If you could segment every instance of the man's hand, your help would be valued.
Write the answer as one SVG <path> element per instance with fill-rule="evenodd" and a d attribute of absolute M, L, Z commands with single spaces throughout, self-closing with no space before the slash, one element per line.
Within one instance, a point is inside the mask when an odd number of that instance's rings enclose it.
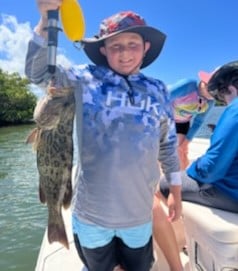
<path fill-rule="evenodd" d="M 47 16 L 47 11 L 50 10 L 55 10 L 59 8 L 62 3 L 62 0 L 36 0 L 39 11 L 40 12 L 42 16 L 46 18 Z"/>
<path fill-rule="evenodd" d="M 50 10 L 57 10 L 61 5 L 63 0 L 36 0 L 39 12 L 40 12 L 41 16 L 41 17 L 37 25 L 35 26 L 34 31 L 39 35 L 45 38 L 45 40 L 48 36 L 48 32 L 44 30 L 47 26 L 48 22 L 47 16 L 47 12 Z"/>

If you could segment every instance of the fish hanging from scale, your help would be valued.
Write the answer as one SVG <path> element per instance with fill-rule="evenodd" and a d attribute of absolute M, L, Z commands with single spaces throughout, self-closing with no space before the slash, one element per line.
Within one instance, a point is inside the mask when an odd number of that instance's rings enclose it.
<path fill-rule="evenodd" d="M 69 208 L 72 197 L 72 185 L 73 149 L 73 124 L 75 109 L 75 103 L 73 89 L 58 86 L 54 87 L 54 79 L 56 67 L 56 54 L 58 42 L 58 31 L 62 29 L 58 27 L 58 18 L 60 17 L 63 32 L 70 41 L 79 42 L 83 38 L 85 31 L 85 26 L 83 12 L 77 0 L 63 0 L 62 4 L 58 10 L 48 10 L 48 25 L 46 30 L 48 31 L 48 54 L 47 59 L 48 63 L 48 71 L 51 76 L 51 84 L 48 89 L 46 95 L 38 102 L 34 112 L 34 119 L 36 123 L 36 127 L 27 138 L 27 143 L 32 143 L 36 153 L 37 166 L 39 175 L 39 197 L 41 202 L 47 204 L 48 210 L 48 243 L 59 242 L 69 249 L 69 245 L 62 213 L 62 207 Z"/>

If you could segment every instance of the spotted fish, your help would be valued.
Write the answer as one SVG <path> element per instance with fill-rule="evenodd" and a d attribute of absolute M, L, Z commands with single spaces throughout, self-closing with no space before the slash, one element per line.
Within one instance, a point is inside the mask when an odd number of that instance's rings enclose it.
<path fill-rule="evenodd" d="M 37 166 L 39 174 L 39 197 L 41 202 L 47 204 L 48 210 L 48 237 L 49 243 L 57 241 L 61 243 L 67 248 L 69 248 L 69 246 L 61 210 L 70 206 L 72 195 L 72 190 L 71 177 L 73 162 L 73 123 L 75 108 L 74 94 L 71 88 L 59 88 L 57 89 L 50 87 L 47 95 L 38 102 L 34 112 L 34 119 L 37 126 L 28 137 L 27 142 L 32 143 L 37 155 Z"/>

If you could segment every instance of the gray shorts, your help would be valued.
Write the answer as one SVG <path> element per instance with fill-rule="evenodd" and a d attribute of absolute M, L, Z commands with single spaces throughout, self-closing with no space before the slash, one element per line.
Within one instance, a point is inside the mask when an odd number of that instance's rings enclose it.
<path fill-rule="evenodd" d="M 200 183 L 193 179 L 187 176 L 185 170 L 182 174 L 182 200 L 200 204 L 206 206 L 219 209 L 236 213 L 238 213 L 238 201 L 234 200 L 219 189 L 215 186 L 211 184 L 204 184 Z M 169 185 L 166 180 L 162 178 L 160 182 L 160 190 L 163 195 L 167 198 L 169 193 Z"/>

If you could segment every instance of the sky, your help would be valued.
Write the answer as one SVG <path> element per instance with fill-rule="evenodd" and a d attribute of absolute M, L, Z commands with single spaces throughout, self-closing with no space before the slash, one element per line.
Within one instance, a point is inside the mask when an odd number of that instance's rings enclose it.
<path fill-rule="evenodd" d="M 197 78 L 198 71 L 202 70 L 210 72 L 225 63 L 238 59 L 238 0 L 116 0 L 112 1 L 106 0 L 97 1 L 89 0 L 80 0 L 79 2 L 83 11 L 86 26 L 85 37 L 91 37 L 98 33 L 100 22 L 105 18 L 120 11 L 127 10 L 131 10 L 141 15 L 146 20 L 147 24 L 156 28 L 163 32 L 167 35 L 166 41 L 160 56 L 149 67 L 141 70 L 147 75 L 161 79 L 167 84 L 173 84 L 177 81 L 183 78 Z M 31 37 L 33 29 L 40 17 L 35 0 L 0 0 L 0 68 L 8 73 L 17 72 L 24 77 L 24 61 L 28 42 Z M 67 39 L 63 32 L 59 32 L 58 51 L 58 55 L 57 62 L 66 65 L 85 63 L 90 63 L 83 51 L 75 48 L 72 42 Z"/>

